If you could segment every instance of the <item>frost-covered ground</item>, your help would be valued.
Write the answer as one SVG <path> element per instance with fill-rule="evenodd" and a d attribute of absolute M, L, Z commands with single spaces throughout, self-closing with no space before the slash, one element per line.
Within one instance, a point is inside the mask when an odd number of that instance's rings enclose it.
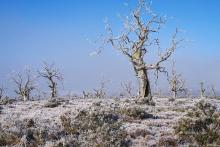
<path fill-rule="evenodd" d="M 132 146 L 157 146 L 160 139 L 173 138 L 175 139 L 175 135 L 173 133 L 173 127 L 179 118 L 181 118 L 186 112 L 188 110 L 194 106 L 194 104 L 201 100 L 196 98 L 179 98 L 174 101 L 169 101 L 168 98 L 154 98 L 156 105 L 154 106 L 142 105 L 140 106 L 134 103 L 134 101 L 130 99 L 90 99 L 85 99 L 75 98 L 70 100 L 61 99 L 60 101 L 61 105 L 53 108 L 48 108 L 44 105 L 49 101 L 45 100 L 33 101 L 24 102 L 18 101 L 11 104 L 4 105 L 0 105 L 0 125 L 2 129 L 7 131 L 18 132 L 25 123 L 27 123 L 27 120 L 33 120 L 35 128 L 37 128 L 40 130 L 46 129 L 55 132 L 59 132 L 64 129 L 61 123 L 60 116 L 68 114 L 75 115 L 81 110 L 86 109 L 90 109 L 93 104 L 101 101 L 103 105 L 103 109 L 105 109 L 105 105 L 117 104 L 117 107 L 125 108 L 127 107 L 137 105 L 135 106 L 141 107 L 146 110 L 147 113 L 152 114 L 155 118 L 142 119 L 140 120 L 136 119 L 128 121 L 125 121 L 123 125 L 130 136 L 132 140 Z M 220 108 L 220 100 L 212 99 L 206 99 L 211 103 L 217 106 L 217 108 Z"/>

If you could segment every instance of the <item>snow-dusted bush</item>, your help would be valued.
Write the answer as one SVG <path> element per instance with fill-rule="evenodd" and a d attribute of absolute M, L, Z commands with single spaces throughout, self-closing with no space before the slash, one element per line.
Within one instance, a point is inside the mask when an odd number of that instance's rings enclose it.
<path fill-rule="evenodd" d="M 6 96 L 7 97 L 5 97 L 1 99 L 0 100 L 0 105 L 4 105 L 11 104 L 17 100 L 13 99 L 10 99 L 10 98 Z"/>
<path fill-rule="evenodd" d="M 55 99 L 51 99 L 53 100 L 49 100 L 44 106 L 44 107 L 49 108 L 54 108 L 59 106 L 60 104 L 61 106 L 61 103 Z"/>
<path fill-rule="evenodd" d="M 0 146 L 11 146 L 16 144 L 20 141 L 17 135 L 16 135 L 4 130 L 4 128 L 3 130 L 0 123 Z"/>
<path fill-rule="evenodd" d="M 196 104 L 194 108 L 187 113 L 186 116 L 180 119 L 177 125 L 174 129 L 179 138 L 182 142 L 194 144 L 198 146 L 216 145 L 220 145 L 220 113 L 216 107 L 211 104 L 206 102 L 203 100 Z"/>
<path fill-rule="evenodd" d="M 174 137 L 170 136 L 166 136 L 168 137 L 162 137 L 159 139 L 158 146 L 161 147 L 177 147 L 178 146 L 178 142 L 177 141 Z"/>
<path fill-rule="evenodd" d="M 81 110 L 75 118 L 71 119 L 70 116 L 61 116 L 61 120 L 64 131 L 66 131 L 68 135 L 72 135 L 76 137 L 77 141 L 80 146 L 129 146 L 129 139 L 127 138 L 127 134 L 123 128 L 122 126 L 122 122 L 118 114 L 108 108 L 104 108 L 101 106 L 93 106 L 91 109 Z"/>
<path fill-rule="evenodd" d="M 134 119 L 141 119 L 156 118 L 158 117 L 153 116 L 153 115 L 146 112 L 146 110 L 137 105 L 135 106 L 131 106 L 119 108 L 116 110 L 118 114 L 130 117 Z"/>

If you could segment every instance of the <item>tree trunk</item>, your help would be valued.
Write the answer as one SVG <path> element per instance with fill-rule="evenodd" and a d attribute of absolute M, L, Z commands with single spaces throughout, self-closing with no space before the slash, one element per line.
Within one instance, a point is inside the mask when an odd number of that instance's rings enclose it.
<path fill-rule="evenodd" d="M 54 87 L 51 91 L 51 98 L 55 98 L 56 96 L 56 89 Z"/>
<path fill-rule="evenodd" d="M 57 88 L 56 90 L 57 86 L 56 88 L 56 83 L 51 80 L 51 85 L 49 85 L 49 87 L 51 91 L 51 99 L 57 97 Z"/>
<path fill-rule="evenodd" d="M 177 96 L 177 92 L 175 91 L 173 91 L 173 98 L 174 100 Z"/>
<path fill-rule="evenodd" d="M 147 71 L 144 69 L 137 71 L 137 77 L 139 81 L 139 95 L 140 99 L 145 101 L 146 102 L 151 102 L 152 100 L 150 85 L 149 79 L 148 78 Z"/>
<path fill-rule="evenodd" d="M 23 101 L 28 101 L 28 97 L 25 95 L 23 95 Z"/>

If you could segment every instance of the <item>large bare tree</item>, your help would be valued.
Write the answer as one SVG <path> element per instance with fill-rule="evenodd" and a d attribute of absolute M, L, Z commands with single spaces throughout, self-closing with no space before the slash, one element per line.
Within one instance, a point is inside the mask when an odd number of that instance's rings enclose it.
<path fill-rule="evenodd" d="M 55 66 L 54 64 L 50 64 L 50 66 L 48 63 L 44 62 L 43 65 L 42 69 L 38 71 L 39 76 L 43 77 L 44 78 L 48 81 L 48 87 L 50 88 L 51 98 L 53 98 L 57 97 L 57 88 L 58 82 L 62 82 L 63 78 L 62 74 L 59 71 Z"/>
<path fill-rule="evenodd" d="M 166 48 L 163 53 L 161 53 L 160 40 L 157 34 L 160 33 L 161 25 L 165 23 L 165 18 L 157 15 L 152 12 L 148 7 L 144 0 L 139 0 L 136 8 L 132 11 L 131 15 L 127 16 L 124 25 L 124 30 L 119 35 L 115 36 L 109 24 L 106 25 L 106 29 L 108 34 L 105 40 L 105 43 L 110 43 L 112 47 L 119 51 L 128 58 L 132 65 L 137 77 L 139 81 L 139 99 L 138 101 L 146 103 L 152 102 L 152 98 L 149 78 L 147 73 L 151 70 L 154 70 L 158 79 L 158 72 L 165 72 L 166 74 L 166 69 L 161 64 L 169 58 L 173 53 L 177 47 L 181 40 L 176 40 L 178 31 L 176 30 L 172 38 L 170 47 Z M 155 63 L 148 63 L 145 59 L 145 55 L 148 54 L 149 48 L 151 48 L 153 45 L 160 53 L 158 59 Z"/>
<path fill-rule="evenodd" d="M 175 100 L 176 96 L 177 98 L 177 93 L 180 92 L 184 92 L 186 93 L 185 82 L 182 78 L 182 75 L 177 73 L 175 69 L 175 62 L 173 62 L 172 65 L 172 72 L 168 79 L 169 84 L 171 88 L 171 90 L 173 94 L 171 99 L 169 100 Z"/>
<path fill-rule="evenodd" d="M 30 70 L 28 68 L 26 71 L 25 69 L 25 73 L 23 77 L 21 73 L 16 73 L 12 76 L 12 80 L 16 85 L 15 93 L 20 97 L 21 97 L 23 101 L 28 101 L 30 99 L 30 95 L 32 91 L 36 88 L 34 84 L 34 81 L 35 79 L 32 74 Z"/>

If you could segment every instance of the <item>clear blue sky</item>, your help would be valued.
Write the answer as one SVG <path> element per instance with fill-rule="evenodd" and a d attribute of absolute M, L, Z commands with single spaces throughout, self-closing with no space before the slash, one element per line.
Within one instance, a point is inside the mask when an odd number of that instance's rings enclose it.
<path fill-rule="evenodd" d="M 26 67 L 39 68 L 42 61 L 55 62 L 64 74 L 65 82 L 65 90 L 82 91 L 80 90 L 94 88 L 102 78 L 111 80 L 108 87 L 117 91 L 121 82 L 135 80 L 133 72 L 125 58 L 119 55 L 116 51 L 109 49 L 105 51 L 101 56 L 89 56 L 89 54 L 97 48 L 86 39 L 94 40 L 104 32 L 104 20 L 107 16 L 110 22 L 115 30 L 119 30 L 121 22 L 117 14 L 128 14 L 131 9 L 135 6 L 135 0 L 0 0 L 0 82 L 7 86 L 13 83 L 8 83 L 9 75 L 12 71 L 20 71 Z M 193 40 L 184 44 L 185 48 L 178 49 L 174 58 L 176 60 L 178 71 L 181 72 L 186 79 L 190 88 L 196 88 L 201 79 L 209 84 L 214 84 L 220 89 L 220 51 L 219 47 L 220 39 L 219 35 L 220 33 L 220 0 L 153 0 L 152 8 L 156 13 L 169 16 L 168 24 L 165 27 L 165 32 L 163 37 L 165 41 L 169 41 L 169 37 L 177 26 L 185 31 L 183 35 L 187 40 Z M 168 37 L 166 38 L 166 32 Z"/>

